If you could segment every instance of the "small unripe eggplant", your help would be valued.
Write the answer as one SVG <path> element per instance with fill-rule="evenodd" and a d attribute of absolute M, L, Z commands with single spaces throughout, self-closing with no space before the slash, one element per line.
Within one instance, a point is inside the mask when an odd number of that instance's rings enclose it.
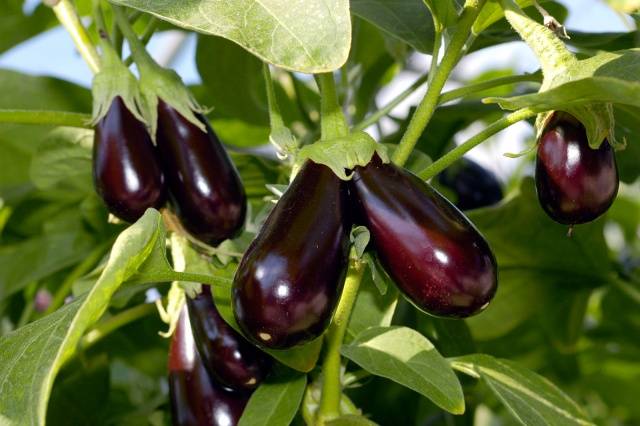
<path fill-rule="evenodd" d="M 477 163 L 466 158 L 462 158 L 438 175 L 437 182 L 444 187 L 452 191 L 456 197 L 455 206 L 462 210 L 469 210 L 494 205 L 503 199 L 502 186 L 494 174 Z"/>
<path fill-rule="evenodd" d="M 93 175 L 95 188 L 111 213 L 123 220 L 133 222 L 140 218 L 147 208 L 159 208 L 164 204 L 166 197 L 165 183 L 157 152 L 145 127 L 128 109 L 120 97 L 115 97 L 107 113 L 98 123 L 95 129 L 93 151 Z"/>
<path fill-rule="evenodd" d="M 230 391 L 223 388 L 209 377 L 196 348 L 187 310 L 183 309 L 171 340 L 168 365 L 169 373 L 169 388 L 172 417 L 172 425 L 177 426 L 233 426 L 237 424 L 249 398 L 249 394 Z"/>
<path fill-rule="evenodd" d="M 360 216 L 371 233 L 372 245 L 385 269 L 405 296 L 418 308 L 432 315 L 447 317 L 468 317 L 484 309 L 495 294 L 497 286 L 497 268 L 493 253 L 485 240 L 469 220 L 454 206 L 426 183 L 412 174 L 392 164 L 383 164 L 379 157 L 375 156 L 367 166 L 355 168 L 352 186 Z"/>
<path fill-rule="evenodd" d="M 203 116 L 197 115 L 207 129 L 206 133 L 182 116 L 177 110 L 160 100 L 158 106 L 158 121 L 157 142 L 170 192 L 177 209 L 177 214 L 186 230 L 195 237 L 208 244 L 217 245 L 223 241 L 237 236 L 243 226 L 246 214 L 246 195 L 240 178 L 231 160 L 207 120 Z"/>
<path fill-rule="evenodd" d="M 208 285 L 202 285 L 202 291 L 196 298 L 187 300 L 188 309 L 193 332 L 199 353 L 211 377 L 215 378 L 218 382 L 233 390 L 253 390 L 262 382 L 268 371 L 270 364 L 270 357 L 254 346 L 224 321 L 215 305 Z"/>
<path fill-rule="evenodd" d="M 349 211 L 347 186 L 326 166 L 307 161 L 277 204 L 244 255 L 234 278 L 233 303 L 235 316 L 244 333 L 260 345 L 270 348 L 283 349 L 307 342 L 321 335 L 329 324 L 341 293 L 348 263 L 349 235 L 351 224 Z"/>
<path fill-rule="evenodd" d="M 537 154 L 535 179 L 539 202 L 546 213 L 557 222 L 568 225 L 580 224 L 592 221 L 607 211 L 615 199 L 618 190 L 619 180 L 614 151 L 606 139 L 598 149 L 590 149 L 585 128 L 577 119 L 566 113 L 556 112 L 545 127 L 540 137 Z"/>

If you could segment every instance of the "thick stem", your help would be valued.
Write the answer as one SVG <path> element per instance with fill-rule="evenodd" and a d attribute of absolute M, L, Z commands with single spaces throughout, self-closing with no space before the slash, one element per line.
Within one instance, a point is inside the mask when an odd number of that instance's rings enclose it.
<path fill-rule="evenodd" d="M 348 134 L 347 124 L 341 108 L 338 101 L 333 73 L 324 73 L 316 75 L 321 93 L 321 139 L 325 140 L 334 139 Z"/>
<path fill-rule="evenodd" d="M 320 424 L 340 415 L 340 404 L 342 392 L 341 379 L 341 358 L 340 351 L 347 328 L 349 319 L 353 308 L 364 271 L 364 264 L 359 260 L 351 259 L 342 294 L 331 324 L 327 332 L 327 347 L 322 369 L 323 376 L 322 393 L 318 414 L 318 419 Z"/>
<path fill-rule="evenodd" d="M 31 110 L 12 110 L 0 110 L 0 123 L 30 124 L 43 125 L 63 126 L 83 128 L 92 128 L 91 123 L 91 115 L 71 112 L 55 111 Z"/>
<path fill-rule="evenodd" d="M 82 24 L 74 6 L 70 0 L 60 0 L 56 5 L 52 7 L 55 14 L 60 22 L 70 35 L 79 52 L 93 73 L 97 73 L 100 69 L 100 60 L 97 52 L 86 30 Z"/>
<path fill-rule="evenodd" d="M 524 108 L 509 114 L 495 122 L 462 144 L 450 151 L 421 172 L 418 176 L 423 179 L 427 180 L 436 175 L 445 169 L 450 165 L 459 159 L 467 152 L 498 132 L 518 122 L 535 116 L 538 113 L 528 108 Z"/>
<path fill-rule="evenodd" d="M 119 313 L 99 324 L 88 332 L 81 340 L 80 345 L 81 349 L 86 349 L 99 341 L 114 331 L 122 327 L 138 320 L 156 311 L 156 306 L 152 303 L 135 306 Z"/>
<path fill-rule="evenodd" d="M 393 160 L 397 165 L 402 165 L 406 162 L 414 148 L 420 136 L 428 124 L 438 104 L 440 94 L 452 70 L 459 60 L 462 51 L 471 33 L 471 29 L 486 0 L 467 0 L 450 43 L 446 50 L 442 60 L 434 74 L 425 96 L 419 105 L 410 122 L 393 156 Z"/>

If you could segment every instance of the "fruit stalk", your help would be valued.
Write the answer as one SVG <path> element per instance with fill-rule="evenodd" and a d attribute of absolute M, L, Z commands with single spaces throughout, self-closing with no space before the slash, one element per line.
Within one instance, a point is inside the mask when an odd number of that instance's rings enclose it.
<path fill-rule="evenodd" d="M 329 420 L 340 415 L 339 411 L 342 391 L 341 386 L 341 361 L 340 350 L 363 275 L 364 271 L 364 263 L 354 257 L 355 253 L 352 247 L 350 264 L 345 281 L 343 292 L 331 324 L 327 332 L 327 347 L 322 369 L 323 376 L 322 395 L 318 413 L 318 419 L 321 423 L 325 420 Z"/>
<path fill-rule="evenodd" d="M 348 130 L 345 118 L 338 101 L 333 73 L 324 73 L 316 76 L 320 88 L 321 94 L 321 139 L 325 140 L 334 139 L 348 134 Z"/>
<path fill-rule="evenodd" d="M 450 43 L 445 52 L 443 59 L 434 74 L 430 85 L 423 99 L 414 114 L 392 158 L 393 162 L 402 166 L 407 161 L 419 138 L 428 124 L 438 104 L 441 92 L 452 70 L 459 60 L 462 51 L 471 33 L 472 27 L 486 0 L 467 0 Z"/>
<path fill-rule="evenodd" d="M 71 37 L 79 52 L 93 73 L 97 73 L 100 69 L 100 60 L 97 52 L 86 30 L 82 24 L 74 6 L 70 0 L 59 0 L 52 8 L 56 16 L 62 25 L 67 31 Z"/>

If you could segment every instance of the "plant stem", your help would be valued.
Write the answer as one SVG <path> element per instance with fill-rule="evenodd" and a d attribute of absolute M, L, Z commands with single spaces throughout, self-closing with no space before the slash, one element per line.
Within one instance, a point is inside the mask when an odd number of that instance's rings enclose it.
<path fill-rule="evenodd" d="M 351 259 L 342 294 L 331 324 L 327 332 L 327 347 L 322 369 L 323 376 L 322 393 L 318 414 L 318 419 L 320 423 L 339 416 L 342 391 L 341 380 L 341 358 L 340 351 L 351 312 L 353 308 L 364 271 L 364 263 L 359 260 Z"/>
<path fill-rule="evenodd" d="M 429 76 L 425 74 L 419 78 L 406 89 L 395 97 L 395 98 L 383 107 L 379 109 L 354 126 L 352 130 L 363 130 L 379 121 L 383 117 L 387 115 L 398 105 L 425 83 L 427 82 Z"/>
<path fill-rule="evenodd" d="M 52 7 L 55 14 L 60 22 L 70 35 L 79 52 L 93 73 L 97 73 L 100 68 L 100 60 L 97 52 L 86 30 L 82 24 L 74 6 L 70 0 L 60 0 L 57 4 Z"/>
<path fill-rule="evenodd" d="M 73 284 L 80 278 L 91 270 L 94 266 L 104 255 L 111 246 L 112 242 L 111 240 L 106 243 L 100 245 L 92 250 L 87 257 L 70 272 L 56 291 L 49 306 L 43 314 L 43 316 L 50 314 L 64 304 L 64 300 L 71 291 Z"/>
<path fill-rule="evenodd" d="M 432 53 L 432 60 L 430 66 L 430 70 L 428 76 L 429 85 L 435 75 L 438 65 L 438 60 L 441 47 L 442 43 L 442 31 L 439 25 L 435 25 L 434 43 Z"/>
<path fill-rule="evenodd" d="M 81 349 L 86 349 L 93 345 L 114 331 L 126 325 L 136 321 L 156 311 L 156 306 L 152 303 L 138 305 L 121 312 L 102 322 L 85 334 L 80 343 Z"/>
<path fill-rule="evenodd" d="M 0 123 L 30 124 L 45 125 L 63 126 L 83 128 L 92 128 L 90 122 L 92 117 L 88 114 L 71 112 L 57 111 L 31 110 L 0 109 Z"/>
<path fill-rule="evenodd" d="M 443 104 L 450 101 L 493 88 L 521 82 L 541 82 L 541 76 L 538 72 L 533 74 L 527 74 L 502 77 L 470 85 L 449 91 L 441 94 L 439 100 L 438 104 Z"/>
<path fill-rule="evenodd" d="M 463 156 L 467 152 L 498 132 L 518 122 L 535 116 L 537 112 L 528 108 L 523 108 L 507 115 L 501 119 L 493 123 L 483 130 L 462 144 L 458 146 L 444 155 L 421 172 L 418 176 L 423 179 L 427 180 L 436 175 Z"/>
<path fill-rule="evenodd" d="M 321 93 L 321 139 L 325 140 L 334 139 L 348 134 L 347 124 L 341 108 L 338 101 L 333 73 L 324 73 L 316 75 Z"/>
<path fill-rule="evenodd" d="M 458 61 L 461 53 L 471 33 L 472 26 L 486 0 L 467 0 L 450 43 L 446 50 L 442 61 L 433 75 L 431 82 L 425 95 L 414 114 L 393 156 L 393 162 L 401 166 L 406 162 L 414 148 L 420 136 L 428 124 L 438 104 L 440 94 L 451 72 Z"/>

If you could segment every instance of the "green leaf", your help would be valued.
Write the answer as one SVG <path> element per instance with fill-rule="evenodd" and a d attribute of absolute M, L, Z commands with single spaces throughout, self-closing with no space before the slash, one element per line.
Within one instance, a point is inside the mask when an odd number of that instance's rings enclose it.
<path fill-rule="evenodd" d="M 91 171 L 92 165 L 91 160 L 92 156 L 93 130 L 69 128 L 59 128 L 52 131 L 47 137 L 33 159 L 30 169 L 31 179 L 37 188 L 43 190 L 48 190 L 53 188 L 80 191 L 84 193 L 90 193 L 94 192 Z"/>
<path fill-rule="evenodd" d="M 491 25 L 504 17 L 504 13 L 499 1 L 489 1 L 484 6 L 474 24 L 473 29 L 473 34 L 478 34 Z M 535 0 L 516 0 L 516 3 L 523 9 L 533 5 Z M 545 7 L 545 3 L 551 3 L 551 0 L 542 0 L 538 2 Z"/>
<path fill-rule="evenodd" d="M 199 35 L 196 56 L 197 67 L 207 92 L 207 101 L 209 106 L 214 108 L 214 116 L 219 117 L 233 117 L 255 125 L 268 126 L 267 104 L 265 92 L 265 86 L 262 74 L 262 62 L 236 44 L 226 39 L 219 37 L 212 37 Z M 263 144 L 268 141 L 265 139 L 253 144 Z"/>
<path fill-rule="evenodd" d="M 291 70 L 310 73 L 328 72 L 339 68 L 347 59 L 351 37 L 351 29 L 348 0 L 299 0 L 295 2 L 285 2 L 274 0 L 243 0 L 232 2 L 212 0 L 189 0 L 178 3 L 143 0 L 114 0 L 115 3 L 135 8 L 147 12 L 178 26 L 203 33 L 224 37 L 240 45 L 260 58 L 275 65 Z"/>
<path fill-rule="evenodd" d="M 607 260 L 609 256 L 603 233 L 603 220 L 579 226 L 572 237 L 567 237 L 567 227 L 556 223 L 547 216 L 539 205 L 532 178 L 527 178 L 522 182 L 519 194 L 508 201 L 495 207 L 468 212 L 469 217 L 487 239 L 496 257 L 499 270 L 499 284 L 497 294 L 485 311 L 467 320 L 475 338 L 485 340 L 491 339 L 507 333 L 552 302 L 557 295 L 554 291 L 563 290 L 571 292 L 605 285 L 610 282 L 612 272 L 611 265 Z"/>
<path fill-rule="evenodd" d="M 590 144 L 594 147 L 598 146 L 606 136 L 613 144 L 612 135 L 607 135 L 607 128 L 599 132 L 605 136 L 593 140 L 592 135 L 592 128 L 598 123 L 591 123 L 587 120 L 589 114 L 579 109 L 589 107 L 593 104 L 623 104 L 631 106 L 640 107 L 640 81 L 636 78 L 640 70 L 640 49 L 631 49 L 617 52 L 602 52 L 590 58 L 579 61 L 549 82 L 545 82 L 545 89 L 539 93 L 505 98 L 486 98 L 485 102 L 497 102 L 502 108 L 512 110 L 528 107 L 540 112 L 558 110 L 570 112 L 579 117 L 587 129 L 590 137 Z M 603 121 L 606 117 L 606 111 L 596 111 Z M 606 127 L 608 123 L 602 123 L 600 127 Z"/>
<path fill-rule="evenodd" d="M 30 283 L 41 279 L 66 268 L 82 260 L 95 244 L 92 236 L 81 228 L 71 230 L 62 229 L 52 233 L 43 234 L 18 243 L 0 246 L 0 301 L 20 290 Z"/>
<path fill-rule="evenodd" d="M 279 350 L 263 349 L 269 354 L 283 364 L 295 370 L 306 373 L 312 370 L 315 366 L 318 360 L 322 346 L 322 335 L 320 337 L 303 345 L 286 350 Z M 225 270 L 229 278 L 228 283 L 222 283 L 211 288 L 217 308 L 224 320 L 237 331 L 242 333 L 236 321 L 232 309 L 231 298 L 232 278 L 238 265 L 231 265 Z"/>
<path fill-rule="evenodd" d="M 483 379 L 516 419 L 522 424 L 528 426 L 587 425 L 593 425 L 580 407 L 552 383 L 540 376 L 519 366 L 511 361 L 496 359 L 487 355 L 477 354 L 452 359 L 451 364 L 457 370 L 475 377 Z"/>
<path fill-rule="evenodd" d="M 261 384 L 253 394 L 243 412 L 238 424 L 240 426 L 260 426 L 264 425 L 273 426 L 286 426 L 290 425 L 300 406 L 305 390 L 307 382 L 306 375 L 289 370 L 280 373 L 270 375 L 265 382 Z"/>
<path fill-rule="evenodd" d="M 342 347 L 342 354 L 349 359 L 373 374 L 390 379 L 415 391 L 432 400 L 435 404 L 448 411 L 455 414 L 463 414 L 465 405 L 463 393 L 459 381 L 444 358 L 437 351 L 430 341 L 416 331 L 409 328 L 408 327 L 373 327 L 362 332 L 348 345 Z"/>
<path fill-rule="evenodd" d="M 118 287 L 140 267 L 154 248 L 157 238 L 162 234 L 161 217 L 157 211 L 149 209 L 141 219 L 122 233 L 114 244 L 108 263 L 96 284 L 85 298 L 79 299 L 48 316 L 27 325 L 5 336 L 0 339 L 0 416 L 1 424 L 23 424 L 40 425 L 44 424 L 48 399 L 54 379 L 61 366 L 75 354 L 77 346 L 85 331 L 100 318 L 107 308 L 111 297 Z"/>
<path fill-rule="evenodd" d="M 23 11 L 23 0 L 6 0 L 3 5 L 3 12 L 0 16 L 0 53 L 5 51 L 32 37 L 54 25 L 56 21 L 55 17 L 47 6 L 43 4 L 38 5 L 32 13 L 28 15 Z"/>
<path fill-rule="evenodd" d="M 430 54 L 433 48 L 434 34 L 433 22 L 428 8 L 422 0 L 405 0 L 400 2 L 393 0 L 351 0 L 351 9 L 354 14 L 370 22 L 389 34 L 405 42 L 418 51 Z"/>
<path fill-rule="evenodd" d="M 365 417 L 357 415 L 345 415 L 329 421 L 324 424 L 330 426 L 374 426 L 378 424 L 370 420 Z"/>

